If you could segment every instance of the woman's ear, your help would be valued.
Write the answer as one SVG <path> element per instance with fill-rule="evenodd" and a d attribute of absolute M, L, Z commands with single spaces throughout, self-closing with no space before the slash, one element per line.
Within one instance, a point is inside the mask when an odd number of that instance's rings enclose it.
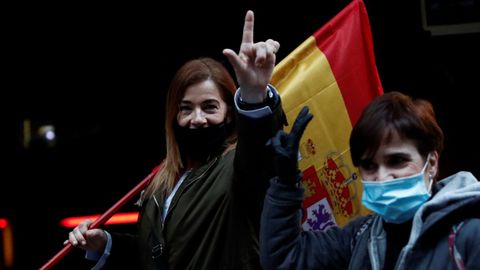
<path fill-rule="evenodd" d="M 436 177 L 437 179 L 439 170 L 438 171 L 439 165 L 439 155 L 437 151 L 433 151 L 429 156 L 429 160 L 428 161 L 430 169 L 429 168 L 429 172 L 435 179 Z"/>

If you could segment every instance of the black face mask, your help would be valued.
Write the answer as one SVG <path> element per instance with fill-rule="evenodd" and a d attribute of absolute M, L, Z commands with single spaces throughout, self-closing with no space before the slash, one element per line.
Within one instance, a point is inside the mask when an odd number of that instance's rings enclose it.
<path fill-rule="evenodd" d="M 192 129 L 185 127 L 181 127 L 177 125 L 174 126 L 175 135 L 181 152 L 195 160 L 205 161 L 208 157 L 218 153 L 221 149 L 221 147 L 227 138 L 228 132 L 227 124 L 223 123 L 221 124 L 204 128 Z"/>

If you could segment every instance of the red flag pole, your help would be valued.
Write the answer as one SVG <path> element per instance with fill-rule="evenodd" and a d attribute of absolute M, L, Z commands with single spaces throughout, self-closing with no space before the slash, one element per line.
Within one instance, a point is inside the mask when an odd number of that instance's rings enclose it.
<path fill-rule="evenodd" d="M 141 191 L 146 188 L 159 169 L 161 165 L 155 168 L 151 173 L 136 186 L 111 207 L 101 216 L 93 222 L 89 228 L 92 229 L 100 227 L 108 221 L 124 204 L 132 199 L 136 195 Z M 62 250 L 60 251 L 54 256 L 45 264 L 39 270 L 48 270 L 60 261 L 64 257 L 73 249 L 73 244 L 69 243 L 64 246 Z"/>

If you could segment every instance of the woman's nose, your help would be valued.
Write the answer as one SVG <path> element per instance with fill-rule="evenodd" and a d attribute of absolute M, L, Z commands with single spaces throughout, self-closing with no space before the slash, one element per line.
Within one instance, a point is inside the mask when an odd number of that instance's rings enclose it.
<path fill-rule="evenodd" d="M 202 110 L 198 109 L 196 109 L 195 111 L 194 109 L 194 114 L 192 119 L 191 124 L 195 126 L 202 126 L 206 124 L 207 122 L 205 115 Z"/>
<path fill-rule="evenodd" d="M 392 175 L 389 169 L 384 167 L 385 166 L 379 166 L 376 173 L 375 180 L 378 181 L 390 180 L 393 179 Z"/>

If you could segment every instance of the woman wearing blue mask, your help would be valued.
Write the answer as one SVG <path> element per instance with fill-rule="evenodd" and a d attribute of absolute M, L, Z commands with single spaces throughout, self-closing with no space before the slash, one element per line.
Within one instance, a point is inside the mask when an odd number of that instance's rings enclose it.
<path fill-rule="evenodd" d="M 261 258 L 264 269 L 478 269 L 480 262 L 480 184 L 470 172 L 460 172 L 441 180 L 436 180 L 439 173 L 439 158 L 443 148 L 443 133 L 437 123 L 431 104 L 424 100 L 414 100 L 398 92 L 389 92 L 377 98 L 366 107 L 352 131 L 350 139 L 351 156 L 354 165 L 359 167 L 364 189 L 362 199 L 363 205 L 373 211 L 371 215 L 357 218 L 343 228 L 333 227 L 324 232 L 303 232 L 300 225 L 303 191 L 298 184 L 302 176 L 298 171 L 297 157 L 299 140 L 312 116 L 305 107 L 298 116 L 290 133 L 279 132 L 270 141 L 275 154 L 277 176 L 273 178 L 265 200 L 261 225 Z"/>

